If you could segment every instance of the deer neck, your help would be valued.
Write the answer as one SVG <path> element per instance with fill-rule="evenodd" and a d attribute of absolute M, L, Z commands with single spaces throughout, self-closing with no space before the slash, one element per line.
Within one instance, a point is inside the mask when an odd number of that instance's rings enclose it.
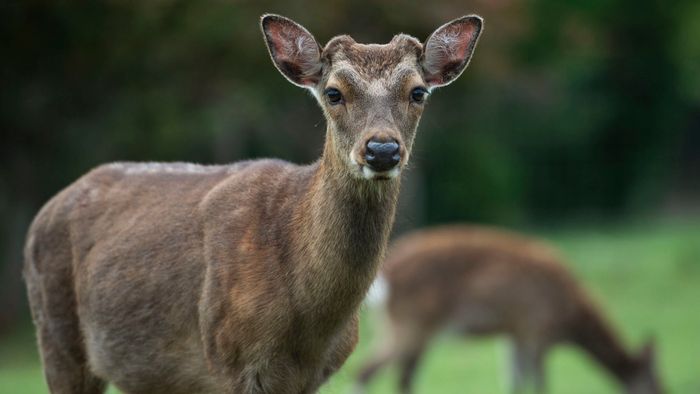
<path fill-rule="evenodd" d="M 637 370 L 637 366 L 634 358 L 624 347 L 613 330 L 604 320 L 597 309 L 592 305 L 584 305 L 581 316 L 574 324 L 574 342 L 582 348 L 594 359 L 599 363 L 612 375 L 624 384 L 626 383 L 633 377 Z"/>
<path fill-rule="evenodd" d="M 333 324 L 349 318 L 360 303 L 373 280 L 387 244 L 394 217 L 399 188 L 399 179 L 380 181 L 363 179 L 352 175 L 336 150 L 329 129 L 322 159 L 316 164 L 297 222 L 301 224 L 297 238 L 296 247 L 302 250 L 303 261 L 298 261 L 295 267 L 298 295 L 306 306 L 312 306 L 315 312 L 325 316 L 318 316 L 319 324 L 323 321 Z"/>

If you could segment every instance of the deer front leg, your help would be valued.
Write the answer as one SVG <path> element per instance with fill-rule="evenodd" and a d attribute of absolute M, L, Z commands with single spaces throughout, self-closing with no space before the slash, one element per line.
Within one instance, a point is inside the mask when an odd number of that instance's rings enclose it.
<path fill-rule="evenodd" d="M 325 382 L 329 376 L 341 368 L 357 345 L 359 338 L 359 318 L 358 314 L 355 314 L 345 328 L 339 335 L 331 350 L 327 365 L 324 369 L 324 374 L 321 383 Z"/>
<path fill-rule="evenodd" d="M 536 341 L 519 339 L 513 340 L 512 359 L 512 371 L 511 392 L 515 394 L 530 393 L 544 394 L 546 391 L 546 387 L 543 366 L 546 347 Z"/>

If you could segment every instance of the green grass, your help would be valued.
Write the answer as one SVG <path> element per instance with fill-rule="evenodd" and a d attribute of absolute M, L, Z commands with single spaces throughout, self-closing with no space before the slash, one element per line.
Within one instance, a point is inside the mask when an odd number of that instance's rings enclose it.
<path fill-rule="evenodd" d="M 700 222 L 657 221 L 652 224 L 594 228 L 574 228 L 538 232 L 559 246 L 575 273 L 604 310 L 627 344 L 636 349 L 651 335 L 656 339 L 661 373 L 669 392 L 677 394 L 700 393 Z M 501 339 L 465 340 L 444 335 L 436 339 L 416 377 L 416 393 L 506 393 L 506 368 L 508 364 L 506 344 Z M 26 327 L 0 342 L 0 394 L 23 394 L 46 393 L 34 344 L 32 328 Z M 547 363 L 550 392 L 557 394 L 601 394 L 618 392 L 616 384 L 584 355 L 572 348 L 560 347 L 553 352 Z M 320 391 L 325 394 L 349 393 L 354 377 L 361 365 L 379 344 L 375 334 L 376 311 L 363 311 L 360 344 L 347 363 Z M 396 370 L 389 368 L 381 373 L 371 384 L 370 393 L 395 393 Z"/>

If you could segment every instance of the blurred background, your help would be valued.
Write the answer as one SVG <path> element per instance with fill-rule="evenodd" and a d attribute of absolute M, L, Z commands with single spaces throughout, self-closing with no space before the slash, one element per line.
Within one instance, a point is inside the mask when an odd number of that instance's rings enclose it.
<path fill-rule="evenodd" d="M 598 300 L 632 349 L 652 334 L 660 347 L 662 376 L 673 393 L 700 393 L 700 108 L 700 2 L 688 0 L 587 1 L 530 0 L 431 1 L 353 0 L 304 2 L 256 1 L 33 2 L 7 0 L 0 5 L 0 40 L 3 56 L 0 68 L 0 393 L 45 393 L 20 274 L 24 236 L 32 217 L 46 200 L 95 165 L 116 160 L 221 163 L 256 157 L 275 157 L 308 164 L 320 155 L 326 125 L 312 96 L 286 82 L 270 63 L 257 23 L 262 12 L 282 13 L 305 25 L 323 44 L 336 34 L 349 33 L 359 42 L 387 42 L 399 31 L 424 39 L 439 25 L 462 14 L 476 13 L 485 17 L 485 30 L 470 66 L 458 81 L 432 95 L 419 130 L 409 173 L 405 175 L 395 234 L 431 224 L 463 221 L 494 224 L 544 236 L 562 249 L 577 276 Z M 417 378 L 417 393 L 503 392 L 507 359 L 498 340 L 467 341 L 440 337 Z M 616 386 L 581 354 L 563 348 L 548 362 L 551 393 L 614 393 Z M 349 362 L 321 392 L 344 393 L 368 352 L 375 329 L 373 311 L 364 312 L 361 344 Z M 394 376 L 390 370 L 375 382 L 371 392 L 391 392 Z"/>

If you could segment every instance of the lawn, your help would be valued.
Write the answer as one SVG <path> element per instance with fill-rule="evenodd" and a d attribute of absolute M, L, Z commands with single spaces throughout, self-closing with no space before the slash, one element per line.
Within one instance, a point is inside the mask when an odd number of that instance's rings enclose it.
<path fill-rule="evenodd" d="M 677 394 L 700 394 L 700 221 L 681 221 L 675 220 L 633 225 L 563 228 L 565 229 L 536 231 L 556 244 L 568 259 L 572 269 L 602 306 L 610 320 L 630 347 L 635 348 L 652 335 L 657 343 L 661 374 L 669 392 Z M 436 339 L 417 376 L 415 393 L 506 393 L 507 345 L 502 339 L 464 340 L 445 335 Z M 26 327 L 0 342 L 0 394 L 23 394 L 46 393 L 30 327 Z M 601 394 L 618 392 L 615 383 L 583 354 L 572 348 L 561 347 L 553 352 L 547 363 L 550 392 L 556 394 Z M 368 309 L 363 312 L 360 344 L 345 366 L 320 392 L 326 394 L 343 394 L 351 391 L 352 381 L 362 362 L 369 357 L 378 340 L 374 336 L 377 311 Z M 369 393 L 394 393 L 396 374 L 394 369 L 387 369 L 371 385 Z"/>

